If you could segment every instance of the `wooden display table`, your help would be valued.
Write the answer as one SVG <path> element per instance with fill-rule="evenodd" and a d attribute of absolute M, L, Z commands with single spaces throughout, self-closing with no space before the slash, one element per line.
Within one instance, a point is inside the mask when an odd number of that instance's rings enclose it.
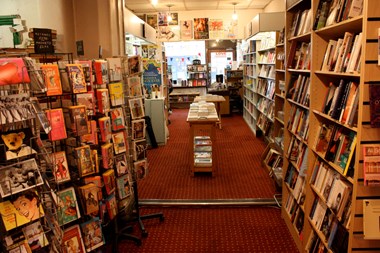
<path fill-rule="evenodd" d="M 215 125 L 218 120 L 216 117 L 211 119 L 201 118 L 189 118 L 188 116 L 187 121 L 190 126 L 190 135 L 189 144 L 191 152 L 190 153 L 190 164 L 192 176 L 194 176 L 194 172 L 211 172 L 214 177 L 216 169 L 216 164 L 217 160 L 216 157 L 215 144 L 216 140 L 215 129 Z"/>
<path fill-rule="evenodd" d="M 219 129 L 222 129 L 221 121 L 220 108 L 220 104 L 226 101 L 224 97 L 223 96 L 215 95 L 207 95 L 205 96 L 198 96 L 194 98 L 194 102 L 204 101 L 209 102 L 211 102 L 215 104 L 216 110 L 219 120 L 215 122 L 217 123 L 215 124 L 219 124 Z"/>

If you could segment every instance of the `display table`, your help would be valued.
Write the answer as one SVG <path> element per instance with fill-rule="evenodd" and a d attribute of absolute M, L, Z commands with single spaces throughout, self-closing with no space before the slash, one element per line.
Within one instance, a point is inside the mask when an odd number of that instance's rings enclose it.
<path fill-rule="evenodd" d="M 211 172 L 214 177 L 216 168 L 216 161 L 217 163 L 215 148 L 216 139 L 215 130 L 215 125 L 218 121 L 218 117 L 216 115 L 210 118 L 204 117 L 192 117 L 190 110 L 187 120 L 190 126 L 190 135 L 189 144 L 191 152 L 190 153 L 190 163 L 191 173 L 193 177 L 195 172 Z M 216 114 L 216 111 L 214 107 L 214 114 Z"/>
<path fill-rule="evenodd" d="M 218 121 L 216 121 L 216 124 L 219 124 L 219 128 L 222 129 L 221 121 L 220 108 L 220 104 L 226 101 L 224 97 L 223 96 L 215 95 L 207 95 L 205 96 L 198 96 L 194 98 L 194 102 L 204 101 L 209 102 L 211 102 L 215 104 L 216 110 L 218 117 Z"/>

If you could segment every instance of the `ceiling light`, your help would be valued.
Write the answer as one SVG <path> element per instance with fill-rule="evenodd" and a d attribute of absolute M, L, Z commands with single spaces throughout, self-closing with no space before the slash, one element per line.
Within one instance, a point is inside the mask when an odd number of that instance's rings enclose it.
<path fill-rule="evenodd" d="M 170 9 L 173 5 L 172 4 L 168 4 L 167 6 L 169 9 L 168 13 L 167 14 L 167 21 L 170 22 L 173 20 L 171 14 Z"/>
<path fill-rule="evenodd" d="M 237 20 L 238 18 L 238 16 L 236 12 L 235 7 L 237 4 L 238 3 L 232 3 L 232 4 L 234 7 L 234 11 L 232 17 L 233 20 Z"/>
<path fill-rule="evenodd" d="M 156 6 L 158 4 L 158 0 L 151 0 L 151 4 L 154 6 Z"/>

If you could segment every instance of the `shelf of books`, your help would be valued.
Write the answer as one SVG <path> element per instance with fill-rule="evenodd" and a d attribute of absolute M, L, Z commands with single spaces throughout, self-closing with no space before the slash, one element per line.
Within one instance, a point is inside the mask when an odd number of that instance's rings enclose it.
<path fill-rule="evenodd" d="M 379 179 L 374 161 L 380 144 L 380 136 L 376 122 L 376 107 L 380 69 L 378 65 L 378 35 L 380 4 L 375 0 L 350 0 L 334 1 L 316 0 L 311 2 L 307 1 L 299 1 L 287 10 L 286 46 L 288 50 L 287 57 L 285 118 L 289 118 L 285 135 L 284 183 L 283 192 L 283 216 L 300 251 L 317 252 L 342 252 L 361 251 L 377 252 L 380 248 L 379 223 L 379 215 L 374 213 L 380 194 L 378 186 Z M 316 15 L 311 18 L 308 13 L 309 8 Z M 303 126 L 305 120 L 308 127 Z M 312 27 L 305 30 L 305 26 Z"/>

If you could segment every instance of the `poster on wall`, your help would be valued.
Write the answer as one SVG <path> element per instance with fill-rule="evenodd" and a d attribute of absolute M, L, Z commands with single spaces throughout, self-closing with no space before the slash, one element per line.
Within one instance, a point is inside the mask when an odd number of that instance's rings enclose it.
<path fill-rule="evenodd" d="M 177 41 L 180 39 L 179 30 L 179 26 L 160 26 L 159 28 L 159 32 L 158 39 L 161 41 Z"/>
<path fill-rule="evenodd" d="M 171 15 L 172 19 L 172 20 L 167 23 L 170 25 L 178 25 L 178 13 L 169 13 L 166 15 Z"/>
<path fill-rule="evenodd" d="M 208 18 L 194 18 L 194 39 L 209 39 L 209 33 L 208 22 Z"/>
<path fill-rule="evenodd" d="M 224 31 L 223 20 L 221 19 L 210 19 L 209 22 L 209 38 L 212 39 L 223 39 L 224 37 Z"/>
<path fill-rule="evenodd" d="M 152 86 L 160 87 L 161 85 L 161 67 L 159 62 L 153 59 L 143 59 L 143 85 L 146 93 L 151 94 L 152 90 Z"/>
<path fill-rule="evenodd" d="M 167 20 L 167 16 L 166 13 L 160 12 L 158 14 L 158 26 L 167 26 L 168 24 Z"/>
<path fill-rule="evenodd" d="M 238 25 L 237 21 L 231 21 L 230 23 L 226 25 L 225 30 L 225 38 L 230 39 L 236 39 L 238 35 Z"/>
<path fill-rule="evenodd" d="M 157 29 L 158 27 L 157 14 L 147 14 L 146 16 L 146 20 L 147 24 L 148 24 L 154 28 Z"/>
<path fill-rule="evenodd" d="M 184 40 L 189 39 L 189 40 L 193 39 L 193 24 L 192 20 L 182 20 L 184 21 L 180 21 L 180 36 L 182 40 Z"/>

